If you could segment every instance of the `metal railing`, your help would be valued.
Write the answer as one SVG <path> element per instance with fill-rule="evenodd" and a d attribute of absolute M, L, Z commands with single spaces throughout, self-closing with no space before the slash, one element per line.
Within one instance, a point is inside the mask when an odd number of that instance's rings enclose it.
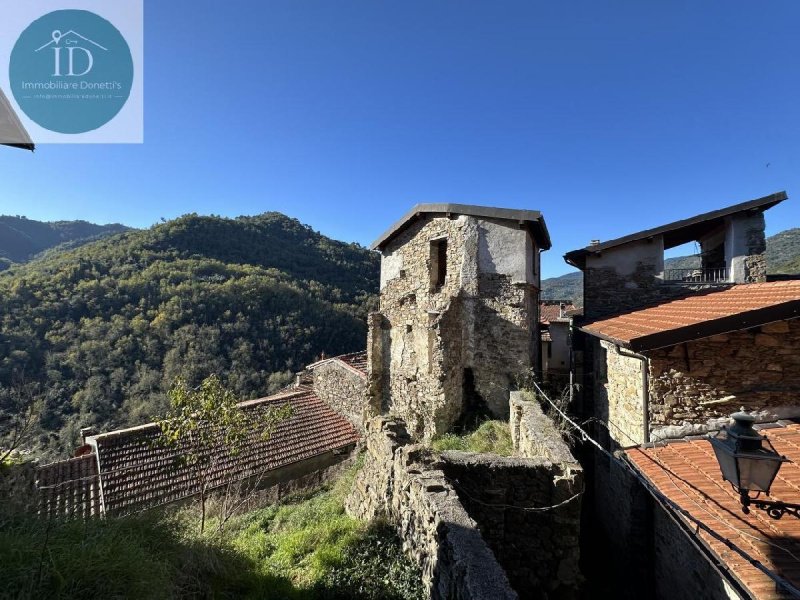
<path fill-rule="evenodd" d="M 684 283 L 722 283 L 730 281 L 727 267 L 709 268 L 704 269 L 700 268 L 666 269 L 664 273 L 664 281 Z"/>

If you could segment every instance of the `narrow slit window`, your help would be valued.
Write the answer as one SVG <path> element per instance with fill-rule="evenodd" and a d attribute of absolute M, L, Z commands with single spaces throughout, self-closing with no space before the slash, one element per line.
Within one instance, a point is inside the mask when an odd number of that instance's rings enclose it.
<path fill-rule="evenodd" d="M 430 273 L 431 287 L 435 289 L 443 286 L 445 282 L 447 271 L 447 239 L 431 240 L 430 253 Z"/>

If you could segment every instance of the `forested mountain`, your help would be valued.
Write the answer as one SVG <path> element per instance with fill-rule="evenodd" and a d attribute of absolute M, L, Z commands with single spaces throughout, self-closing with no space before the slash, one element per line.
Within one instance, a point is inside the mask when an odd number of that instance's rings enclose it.
<path fill-rule="evenodd" d="M 38 384 L 45 400 L 37 446 L 47 454 L 63 454 L 72 448 L 80 427 L 94 425 L 102 429 L 142 423 L 160 414 L 165 404 L 165 391 L 179 375 L 193 385 L 215 372 L 242 398 L 257 397 L 288 382 L 291 372 L 314 360 L 323 351 L 331 355 L 363 349 L 366 337 L 365 315 L 375 307 L 379 273 L 379 256 L 359 246 L 334 241 L 279 213 L 233 219 L 191 215 L 144 230 L 129 231 L 70 250 L 50 253 L 0 274 L 0 387 L 0 407 L 10 405 L 10 390 L 20 381 Z"/>
<path fill-rule="evenodd" d="M 773 274 L 800 274 L 800 227 L 781 232 L 767 238 L 767 257 L 768 273 Z M 583 283 L 582 272 L 573 272 L 559 277 L 542 280 L 542 299 L 549 300 L 568 300 L 583 305 Z M 665 259 L 665 269 L 700 268 L 700 256 L 684 256 Z"/>
<path fill-rule="evenodd" d="M 19 216 L 0 216 L 0 270 L 7 268 L 13 263 L 23 263 L 44 251 L 66 243 L 77 245 L 130 229 L 120 224 L 98 225 L 83 221 L 42 222 Z"/>

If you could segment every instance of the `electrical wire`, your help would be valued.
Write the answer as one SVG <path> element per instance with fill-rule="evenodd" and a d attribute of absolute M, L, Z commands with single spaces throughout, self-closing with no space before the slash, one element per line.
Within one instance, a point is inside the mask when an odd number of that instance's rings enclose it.
<path fill-rule="evenodd" d="M 459 485 L 458 491 L 459 495 L 463 493 L 474 502 L 488 507 L 492 507 L 532 512 L 544 512 L 559 508 L 571 502 L 583 494 L 584 490 L 578 492 L 569 498 L 555 505 L 540 507 L 527 507 L 515 505 L 510 505 L 502 503 L 489 503 L 480 500 L 469 494 L 460 482 L 456 479 L 452 480 Z"/>
<path fill-rule="evenodd" d="M 594 446 L 604 455 L 627 471 L 645 487 L 651 495 L 668 508 L 693 523 L 712 537 L 722 543 L 728 548 L 738 554 L 754 567 L 772 579 L 779 588 L 787 592 L 794 598 L 800 598 L 800 591 L 790 582 L 772 571 L 733 542 L 718 533 L 665 495 L 631 465 L 615 456 L 594 439 L 559 407 L 549 397 L 536 382 L 531 382 L 539 394 L 560 414 L 562 418 L 579 432 L 582 439 Z"/>
<path fill-rule="evenodd" d="M 659 459 L 657 452 L 656 442 L 652 442 L 648 444 L 641 444 L 641 448 L 654 450 L 653 454 L 648 456 L 661 467 L 669 479 L 673 486 L 691 502 L 711 518 L 726 527 L 738 533 L 739 535 L 767 545 L 780 550 L 792 557 L 796 561 L 800 562 L 800 560 L 790 549 L 770 541 L 766 538 L 756 536 L 734 526 L 718 517 L 692 497 L 674 480 L 670 468 Z M 609 430 L 608 424 L 612 426 L 630 441 L 636 443 L 634 439 L 618 425 L 609 419 L 607 424 L 599 419 L 595 418 L 591 418 L 584 422 L 595 422 Z"/>

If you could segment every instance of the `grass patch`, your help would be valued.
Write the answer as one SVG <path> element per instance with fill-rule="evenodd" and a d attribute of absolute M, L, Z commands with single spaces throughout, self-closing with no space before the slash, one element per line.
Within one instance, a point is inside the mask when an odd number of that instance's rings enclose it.
<path fill-rule="evenodd" d="M 495 420 L 485 421 L 474 431 L 461 434 L 449 433 L 441 436 L 433 440 L 432 446 L 436 451 L 456 450 L 460 451 L 497 454 L 503 456 L 511 456 L 513 452 L 513 444 L 508 422 Z"/>
<path fill-rule="evenodd" d="M 395 533 L 383 523 L 364 524 L 344 514 L 343 500 L 352 483 L 352 473 L 339 480 L 332 488 L 233 518 L 221 534 L 211 519 L 206 535 L 199 535 L 197 511 L 187 509 L 155 511 L 132 517 L 49 523 L 31 516 L 0 516 L 0 563 L 3 567 L 3 582 L 0 598 L 27 598 L 32 597 L 98 599 L 121 598 L 252 598 L 282 600 L 415 600 L 423 598 L 419 569 L 404 556 Z"/>

